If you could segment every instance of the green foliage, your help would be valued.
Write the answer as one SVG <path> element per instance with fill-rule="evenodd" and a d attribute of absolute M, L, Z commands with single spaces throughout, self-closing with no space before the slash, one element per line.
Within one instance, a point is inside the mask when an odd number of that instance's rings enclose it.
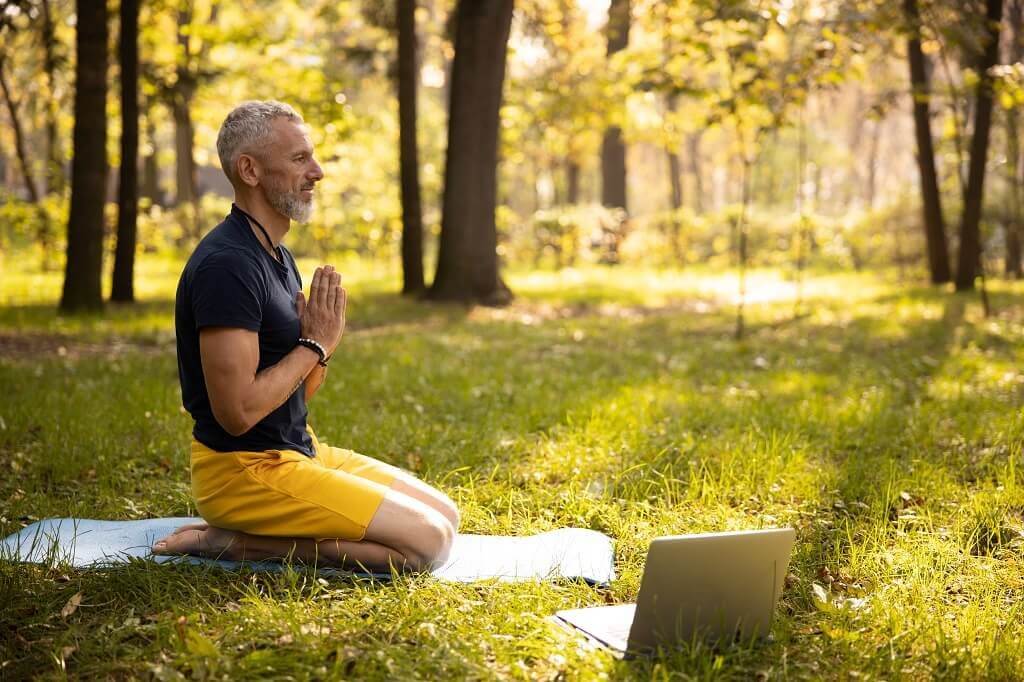
<path fill-rule="evenodd" d="M 44 261 L 48 263 L 63 254 L 68 210 L 67 202 L 55 195 L 46 196 L 36 205 L 5 194 L 0 190 L 0 251 L 10 254 L 15 253 L 20 254 L 39 253 L 36 262 Z"/>
<path fill-rule="evenodd" d="M 11 195 L 0 195 L 0 245 L 6 249 L 24 249 L 35 241 L 45 221 L 62 225 L 66 223 L 66 206 L 55 198 L 49 198 L 44 202 L 41 211 L 40 207 Z"/>
<path fill-rule="evenodd" d="M 913 225 L 913 140 L 905 132 L 905 24 L 901 5 L 870 0 L 831 3 L 670 1 L 634 0 L 628 49 L 607 57 L 603 6 L 571 0 L 524 0 L 516 5 L 502 111 L 499 189 L 502 258 L 510 265 L 556 266 L 621 258 L 633 262 L 729 265 L 737 204 L 744 202 L 742 167 L 749 164 L 751 262 L 782 265 L 800 249 L 793 231 L 813 221 L 814 247 L 804 254 L 820 265 L 917 264 L 923 256 Z M 141 23 L 143 154 L 155 153 L 162 196 L 174 198 L 175 126 L 173 104 L 188 95 L 194 131 L 194 156 L 203 172 L 216 175 L 215 136 L 229 105 L 248 98 L 276 98 L 291 102 L 304 114 L 325 172 L 313 221 L 290 232 L 287 243 L 299 254 L 322 258 L 339 254 L 397 260 L 400 226 L 394 60 L 396 48 L 391 4 L 353 0 L 310 6 L 290 0 L 234 2 L 160 0 L 143 4 Z M 56 23 L 57 71 L 52 94 L 42 72 L 39 1 L 15 2 L 5 15 L 3 56 L 27 138 L 30 167 L 43 189 L 46 103 L 58 102 L 58 141 L 63 159 L 69 157 L 74 29 L 69 2 L 51 3 Z M 925 50 L 935 65 L 933 106 L 946 214 L 956 205 L 966 137 L 970 55 L 979 34 L 978 14 L 948 0 L 921 0 Z M 427 253 L 439 232 L 447 122 L 445 81 L 452 56 L 450 2 L 420 0 L 417 13 L 421 68 L 418 127 Z M 619 125 L 629 146 L 630 221 L 613 225 L 593 205 L 600 197 L 600 144 L 608 125 Z M 5 174 L 0 243 L 22 249 L 37 235 L 38 218 L 13 198 L 23 198 L 10 125 L 2 125 L 0 147 Z M 187 250 L 197 239 L 190 208 L 142 204 L 139 248 L 160 253 Z M 994 73 L 1002 105 L 1010 112 L 1022 98 L 1019 65 L 1009 64 Z M 664 156 L 674 152 L 681 166 L 684 210 L 671 214 Z M 199 231 L 211 228 L 226 212 L 226 197 L 207 193 L 200 204 Z M 1001 213 L 1016 179 L 993 172 L 988 213 Z M 54 254 L 60 251 L 66 210 L 56 196 L 46 199 Z M 119 104 L 111 88 L 109 155 L 117 163 Z M 1006 146 L 997 128 L 993 148 Z"/>

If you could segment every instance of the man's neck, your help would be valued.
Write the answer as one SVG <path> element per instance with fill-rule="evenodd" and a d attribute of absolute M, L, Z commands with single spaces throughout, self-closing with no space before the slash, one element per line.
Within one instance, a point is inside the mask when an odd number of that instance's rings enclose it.
<path fill-rule="evenodd" d="M 262 195 L 236 193 L 235 203 L 240 209 L 254 218 L 261 224 L 270 238 L 274 249 L 279 245 L 290 228 L 290 220 L 271 207 Z M 261 244 L 265 241 L 265 238 L 256 226 L 251 226 Z"/>

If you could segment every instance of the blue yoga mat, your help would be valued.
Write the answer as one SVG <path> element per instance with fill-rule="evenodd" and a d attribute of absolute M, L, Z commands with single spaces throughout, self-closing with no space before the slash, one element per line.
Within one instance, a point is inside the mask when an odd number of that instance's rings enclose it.
<path fill-rule="evenodd" d="M 614 578 L 612 541 L 605 535 L 593 530 L 574 528 L 563 528 L 535 535 L 522 537 L 461 534 L 456 537 L 448 562 L 431 573 L 440 579 L 459 582 L 493 579 L 504 581 L 522 581 L 559 578 L 580 579 L 594 585 L 608 585 Z M 82 568 L 123 564 L 135 559 L 153 560 L 157 563 L 179 562 L 214 565 L 230 570 L 280 571 L 284 564 L 275 561 L 241 562 L 186 556 L 153 556 L 150 551 L 153 542 L 185 524 L 201 522 L 203 519 L 179 517 L 141 520 L 109 521 L 67 518 L 39 520 L 0 542 L 0 560 L 61 564 Z M 320 567 L 319 572 L 327 574 L 369 576 L 390 580 L 390 574 L 375 574 Z"/>

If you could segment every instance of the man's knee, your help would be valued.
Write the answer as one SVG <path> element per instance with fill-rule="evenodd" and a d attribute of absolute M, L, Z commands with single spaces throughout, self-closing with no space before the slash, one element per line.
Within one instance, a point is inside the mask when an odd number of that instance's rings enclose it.
<path fill-rule="evenodd" d="M 405 561 L 405 568 L 418 571 L 427 570 L 446 561 L 457 531 L 447 516 L 436 508 L 398 491 L 388 493 L 369 524 L 364 539 L 392 548 L 401 554 Z"/>
<path fill-rule="evenodd" d="M 460 513 L 455 502 L 438 489 L 408 475 L 401 475 L 393 482 L 393 487 L 399 492 L 425 503 L 446 518 L 452 526 L 456 533 L 460 523 Z"/>
<path fill-rule="evenodd" d="M 455 530 L 450 521 L 441 514 L 437 513 L 421 517 L 416 524 L 411 524 L 408 541 L 408 546 L 404 554 L 409 562 L 408 569 L 416 571 L 423 571 L 432 569 L 444 563 L 447 559 L 454 540 Z"/>

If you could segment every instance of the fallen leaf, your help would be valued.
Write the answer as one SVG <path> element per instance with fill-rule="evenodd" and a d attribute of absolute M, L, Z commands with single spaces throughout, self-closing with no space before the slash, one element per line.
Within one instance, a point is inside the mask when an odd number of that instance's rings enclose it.
<path fill-rule="evenodd" d="M 65 619 L 74 613 L 78 608 L 82 600 L 82 592 L 76 592 L 67 602 L 60 612 L 60 618 Z"/>
<path fill-rule="evenodd" d="M 835 579 L 831 573 L 827 566 L 822 566 L 819 570 L 817 576 L 821 581 L 827 585 L 831 585 Z"/>
<path fill-rule="evenodd" d="M 830 595 L 827 589 L 819 583 L 812 583 L 812 591 L 815 604 L 820 610 L 826 610 L 830 608 Z"/>
<path fill-rule="evenodd" d="M 867 598 L 855 598 L 851 597 L 846 599 L 843 604 L 844 607 L 855 611 L 862 610 L 868 606 L 869 602 Z"/>

